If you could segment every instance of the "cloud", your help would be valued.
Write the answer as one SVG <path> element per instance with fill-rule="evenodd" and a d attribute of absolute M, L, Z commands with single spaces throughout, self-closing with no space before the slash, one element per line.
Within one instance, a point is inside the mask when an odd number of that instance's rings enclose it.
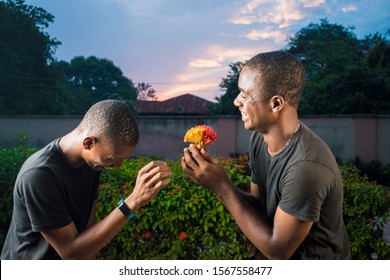
<path fill-rule="evenodd" d="M 359 8 L 353 5 L 349 5 L 351 6 L 343 7 L 342 6 L 341 11 L 346 13 L 349 12 L 357 11 L 358 9 Z"/>
<path fill-rule="evenodd" d="M 246 25 L 258 23 L 269 24 L 274 24 L 281 28 L 285 28 L 291 25 L 291 22 L 300 20 L 304 18 L 303 6 L 310 2 L 308 0 L 304 0 L 303 2 L 287 0 L 280 0 L 276 1 L 266 0 L 252 0 L 238 11 L 240 12 L 229 20 L 234 24 L 246 24 Z M 314 3 L 321 2 L 321 0 L 318 0 Z"/>
<path fill-rule="evenodd" d="M 320 5 L 326 3 L 326 0 L 301 0 L 299 1 L 303 3 L 303 7 L 308 8 L 318 7 Z"/>
<path fill-rule="evenodd" d="M 210 68 L 221 67 L 222 65 L 221 63 L 215 60 L 209 59 L 191 59 L 189 63 L 189 66 L 199 68 Z"/>
<path fill-rule="evenodd" d="M 158 100 L 164 100 L 179 95 L 187 93 L 191 93 L 206 99 L 213 101 L 215 101 L 215 97 L 222 95 L 218 84 L 222 81 L 222 77 L 226 77 L 230 70 L 229 65 L 230 63 L 234 63 L 239 61 L 244 62 L 260 52 L 272 50 L 273 48 L 266 44 L 262 44 L 261 47 L 245 48 L 231 48 L 221 45 L 217 45 L 204 47 L 203 53 L 197 58 L 191 59 L 184 68 L 176 72 L 180 73 L 173 78 L 175 84 L 169 85 L 160 91 L 156 89 Z"/>
<path fill-rule="evenodd" d="M 252 14 L 253 12 L 259 5 L 267 3 L 271 3 L 275 1 L 269 0 L 251 0 L 241 9 L 241 13 L 244 14 Z"/>
<path fill-rule="evenodd" d="M 222 46 L 209 46 L 206 52 L 206 56 L 211 57 L 217 61 L 225 65 L 227 65 L 232 62 L 243 61 L 244 61 L 250 58 L 256 53 L 258 52 L 258 48 L 234 48 Z"/>
<path fill-rule="evenodd" d="M 281 42 L 286 40 L 287 35 L 282 32 L 281 30 L 269 31 L 264 31 L 252 30 L 243 35 L 243 37 L 248 38 L 246 39 L 257 41 L 263 39 L 273 39 L 277 42 Z"/>
<path fill-rule="evenodd" d="M 227 67 L 215 68 L 192 68 L 188 66 L 173 78 L 174 83 L 165 87 L 160 90 L 156 89 L 156 93 L 158 97 L 158 100 L 162 101 L 183 94 L 190 93 L 215 102 L 215 97 L 220 95 L 220 91 L 219 84 L 221 80 L 221 77 L 226 76 L 228 71 Z"/>
<path fill-rule="evenodd" d="M 191 68 L 220 68 L 229 65 L 231 62 L 244 61 L 248 59 L 260 50 L 257 48 L 231 48 L 223 46 L 207 46 L 199 58 L 194 58 L 189 60 L 188 65 Z"/>
<path fill-rule="evenodd" d="M 163 101 L 170 98 L 180 95 L 184 94 L 189 93 L 199 96 L 200 96 L 206 99 L 213 100 L 215 95 L 218 91 L 218 84 L 216 83 L 187 83 L 189 84 L 177 85 L 173 86 L 167 89 L 160 93 L 156 91 L 158 98 L 159 101 Z M 213 88 L 214 90 L 210 89 Z"/>

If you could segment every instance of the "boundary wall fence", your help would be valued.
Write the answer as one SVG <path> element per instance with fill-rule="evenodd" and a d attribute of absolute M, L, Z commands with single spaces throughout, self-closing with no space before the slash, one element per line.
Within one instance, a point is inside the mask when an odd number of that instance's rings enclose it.
<path fill-rule="evenodd" d="M 230 116 L 213 117 L 197 116 L 143 116 L 137 118 L 140 132 L 140 141 L 133 154 L 134 156 L 145 155 L 161 156 L 169 160 L 178 160 L 181 156 L 183 149 L 189 144 L 183 142 L 184 135 L 188 129 L 196 125 L 205 124 L 214 128 L 218 138 L 216 143 L 208 148 L 211 153 L 223 156 L 235 155 L 248 152 L 248 146 L 251 133 L 244 128 L 240 117 Z M 354 160 L 357 156 L 362 162 L 379 161 L 385 164 L 390 163 L 390 115 L 367 116 L 359 115 L 341 116 L 309 116 L 301 117 L 300 120 L 310 128 L 327 143 L 335 156 L 341 160 Z M 81 121 L 81 116 L 0 116 L 0 147 L 6 147 L 18 145 L 21 136 L 27 136 L 27 145 L 40 148 L 56 138 L 60 137 L 71 131 Z"/>

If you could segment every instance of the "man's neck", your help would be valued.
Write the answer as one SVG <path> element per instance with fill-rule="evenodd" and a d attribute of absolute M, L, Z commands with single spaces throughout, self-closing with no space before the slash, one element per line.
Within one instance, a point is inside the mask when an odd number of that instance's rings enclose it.
<path fill-rule="evenodd" d="M 73 131 L 68 134 L 64 136 L 60 139 L 59 146 L 64 157 L 68 164 L 74 168 L 78 168 L 84 164 L 85 163 L 81 155 L 81 151 L 80 149 L 81 145 L 79 140 L 80 136 L 80 135 Z"/>

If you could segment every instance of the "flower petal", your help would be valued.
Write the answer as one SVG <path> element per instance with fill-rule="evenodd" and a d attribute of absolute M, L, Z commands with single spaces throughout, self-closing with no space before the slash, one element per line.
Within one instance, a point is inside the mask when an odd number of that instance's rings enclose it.
<path fill-rule="evenodd" d="M 212 144 L 216 141 L 216 134 L 214 130 L 209 126 L 205 125 L 198 125 L 188 130 L 184 138 L 184 142 L 192 142 L 192 143 L 200 145 L 200 147 L 205 147 Z"/>

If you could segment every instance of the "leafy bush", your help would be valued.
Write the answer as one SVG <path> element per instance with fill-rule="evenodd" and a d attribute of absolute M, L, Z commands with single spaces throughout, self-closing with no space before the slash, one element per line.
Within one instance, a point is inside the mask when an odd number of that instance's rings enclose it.
<path fill-rule="evenodd" d="M 365 162 L 361 161 L 358 157 L 353 161 L 348 164 L 352 164 L 357 167 L 359 171 L 361 176 L 367 176 L 370 181 L 376 181 L 377 183 L 387 187 L 390 188 L 390 163 L 386 164 L 388 165 L 383 165 L 383 163 L 379 161 L 375 160 L 369 161 L 370 162 Z"/>
<path fill-rule="evenodd" d="M 110 259 L 246 259 L 245 238 L 232 217 L 223 206 L 211 192 L 190 182 L 186 177 L 181 168 L 180 162 L 167 162 L 173 172 L 170 184 L 160 191 L 159 195 L 147 205 L 141 208 L 137 214 L 100 253 L 100 258 Z M 129 195 L 134 185 L 138 170 L 149 162 L 150 158 L 140 158 L 125 162 L 121 168 L 106 171 L 102 177 L 97 216 L 102 218 L 115 207 L 120 198 Z M 233 180 L 239 183 L 244 181 L 249 182 L 249 178 L 245 174 L 246 170 L 244 166 L 238 164 L 239 159 L 231 159 L 223 161 L 228 172 Z"/>
<path fill-rule="evenodd" d="M 358 168 L 350 164 L 348 164 L 340 167 L 344 185 L 344 218 L 349 236 L 351 252 L 354 259 L 372 259 L 376 254 L 379 259 L 390 259 L 390 246 L 383 237 L 383 230 L 389 216 L 390 200 L 390 195 L 387 188 L 369 180 L 367 176 L 360 176 Z"/>
<path fill-rule="evenodd" d="M 158 196 L 147 205 L 141 208 L 139 212 L 99 254 L 101 259 L 243 259 L 247 257 L 245 247 L 246 240 L 234 220 L 212 193 L 190 182 L 181 169 L 180 162 L 169 161 L 168 164 L 173 170 L 172 182 L 161 191 Z M 390 197 L 388 189 L 359 174 L 359 170 L 350 164 L 340 166 L 345 189 L 344 202 L 344 217 L 349 235 L 352 255 L 354 259 L 371 259 L 375 253 L 380 259 L 390 259 L 390 247 L 383 238 L 383 228 L 389 213 Z M 150 161 L 151 157 L 143 157 L 126 161 L 121 168 L 111 169 L 102 174 L 97 213 L 98 219 L 104 217 L 116 207 L 116 203 L 122 198 L 130 194 L 139 170 Z M 15 179 L 23 161 L 36 150 L 23 145 L 18 147 L 0 149 L 0 218 L 0 244 L 2 248 L 12 213 L 12 192 Z M 229 175 L 237 186 L 244 189 L 249 185 L 250 177 L 247 154 L 234 158 L 221 159 Z"/>
<path fill-rule="evenodd" d="M 13 200 L 13 196 L 12 194 L 15 180 L 20 168 L 25 160 L 34 152 L 37 150 L 33 148 L 28 148 L 25 144 L 17 147 L 0 149 L 0 163 L 1 161 L 0 170 L 0 223 L 0 244 L 2 249 L 9 226 L 12 214 Z"/>

